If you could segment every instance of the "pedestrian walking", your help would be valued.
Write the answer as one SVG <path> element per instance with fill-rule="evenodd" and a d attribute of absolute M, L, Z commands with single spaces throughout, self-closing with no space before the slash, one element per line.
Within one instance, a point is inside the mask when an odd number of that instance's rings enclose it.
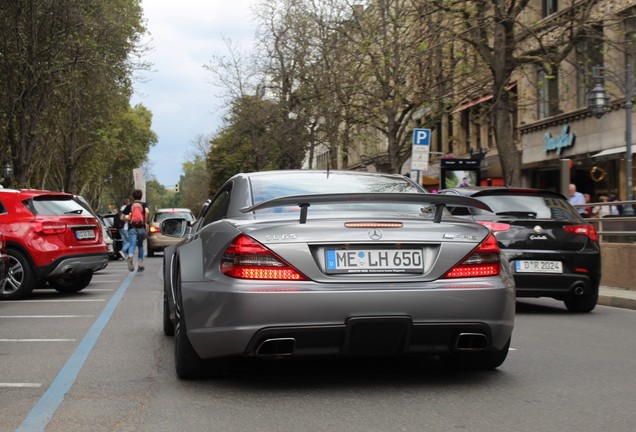
<path fill-rule="evenodd" d="M 138 254 L 137 272 L 144 272 L 143 262 L 144 256 L 144 248 L 143 243 L 146 237 L 146 221 L 149 213 L 149 209 L 146 203 L 141 201 L 143 194 L 141 190 L 137 189 L 132 193 L 133 202 L 126 206 L 123 212 L 128 222 L 128 239 L 127 262 L 129 271 L 134 271 L 134 265 L 133 258 L 136 247 L 138 250 Z"/>

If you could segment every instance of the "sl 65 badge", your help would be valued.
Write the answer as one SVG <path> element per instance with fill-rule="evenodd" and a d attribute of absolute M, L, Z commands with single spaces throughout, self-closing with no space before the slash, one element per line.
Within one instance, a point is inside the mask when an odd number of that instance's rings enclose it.
<path fill-rule="evenodd" d="M 266 235 L 265 238 L 267 241 L 271 241 L 290 240 L 296 239 L 296 234 L 283 234 L 279 235 Z"/>
<path fill-rule="evenodd" d="M 443 235 L 443 238 L 448 239 L 473 240 L 477 239 L 476 238 L 476 236 L 472 235 L 463 234 L 455 233 L 447 233 Z"/>

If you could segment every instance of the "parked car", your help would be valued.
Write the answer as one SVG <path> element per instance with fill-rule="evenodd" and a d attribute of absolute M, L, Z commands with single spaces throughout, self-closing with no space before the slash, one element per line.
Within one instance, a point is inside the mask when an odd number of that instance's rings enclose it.
<path fill-rule="evenodd" d="M 178 243 L 180 239 L 164 235 L 159 231 L 159 226 L 162 221 L 168 218 L 185 218 L 189 223 L 194 223 L 195 218 L 191 210 L 186 208 L 163 208 L 155 210 L 148 223 L 147 248 L 147 257 L 153 257 L 156 252 L 161 252 L 167 247 Z"/>
<path fill-rule="evenodd" d="M 470 198 L 425 193 L 416 183 L 401 175 L 301 170 L 237 174 L 224 184 L 192 227 L 186 218 L 168 218 L 159 225 L 163 234 L 186 240 L 164 250 L 164 334 L 175 335 L 175 362 L 177 375 L 183 379 L 227 374 L 231 357 L 242 356 L 275 359 L 315 356 L 365 356 L 438 355 L 447 367 L 461 369 L 491 369 L 500 366 L 507 356 L 514 322 L 515 306 L 514 281 L 491 232 L 480 224 L 452 217 L 444 208 L 448 204 L 488 209 L 487 205 Z"/>
<path fill-rule="evenodd" d="M 570 312 L 591 312 L 597 303 L 601 276 L 601 254 L 596 227 L 585 220 L 568 202 L 567 198 L 560 193 L 539 189 L 495 187 L 444 189 L 440 193 L 476 198 L 485 203 L 492 209 L 493 213 L 477 208 L 457 208 L 452 210 L 453 214 L 474 220 L 490 228 L 493 232 L 500 247 L 511 265 L 516 283 L 516 293 L 518 297 L 550 297 L 562 301 Z"/>
<path fill-rule="evenodd" d="M 0 231 L 0 293 L 4 292 L 7 275 L 8 275 L 9 261 L 8 257 L 5 252 L 5 241 L 4 237 Z"/>
<path fill-rule="evenodd" d="M 29 296 L 34 288 L 47 282 L 57 291 L 66 293 L 79 291 L 89 285 L 94 272 L 105 268 L 108 263 L 108 250 L 103 237 L 102 229 L 95 216 L 75 200 L 74 196 L 66 193 L 29 189 L 16 190 L 0 189 L 0 222 L 6 243 L 6 253 L 9 258 L 9 277 L 0 295 L 0 299 L 21 299 Z"/>
<path fill-rule="evenodd" d="M 113 254 L 112 259 L 118 259 L 122 257 L 118 252 L 122 250 L 123 242 L 121 235 L 119 231 L 119 224 L 116 222 L 119 215 L 118 213 L 110 213 L 108 214 L 103 214 L 99 215 L 99 217 L 108 231 L 110 236 L 113 240 Z"/>
<path fill-rule="evenodd" d="M 85 198 L 79 195 L 74 195 L 74 200 L 84 207 L 88 211 L 95 217 L 100 225 L 102 232 L 103 238 L 108 250 L 108 253 L 111 259 L 117 259 L 118 255 L 115 249 L 115 242 L 103 219 L 96 213 Z"/>

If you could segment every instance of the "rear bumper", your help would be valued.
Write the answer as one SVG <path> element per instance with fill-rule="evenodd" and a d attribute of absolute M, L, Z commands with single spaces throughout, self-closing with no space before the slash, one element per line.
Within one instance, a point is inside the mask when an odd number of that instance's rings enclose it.
<path fill-rule="evenodd" d="M 221 291 L 215 282 L 213 291 L 209 283 L 184 283 L 182 287 L 183 305 L 189 338 L 196 352 L 203 358 L 241 355 L 245 356 L 292 355 L 297 356 L 441 354 L 456 350 L 460 334 L 478 334 L 484 349 L 501 348 L 507 343 L 513 330 L 515 307 L 514 286 L 494 286 L 486 284 L 480 287 L 463 288 L 465 281 L 449 288 L 435 287 L 428 289 L 360 289 L 303 290 L 296 292 L 277 290 L 276 283 L 267 283 L 273 292 L 262 292 L 263 286 L 257 292 L 246 290 Z"/>
<path fill-rule="evenodd" d="M 572 274 L 533 275 L 527 274 L 523 275 L 517 274 L 514 276 L 517 289 L 517 297 L 550 297 L 558 299 L 562 299 L 574 294 L 579 295 L 591 295 L 598 291 L 600 280 L 600 275 Z"/>
<path fill-rule="evenodd" d="M 76 273 L 95 272 L 106 268 L 109 262 L 109 252 L 101 253 L 76 255 L 61 257 L 48 266 L 36 267 L 36 274 L 38 278 L 54 277 L 67 275 Z"/>

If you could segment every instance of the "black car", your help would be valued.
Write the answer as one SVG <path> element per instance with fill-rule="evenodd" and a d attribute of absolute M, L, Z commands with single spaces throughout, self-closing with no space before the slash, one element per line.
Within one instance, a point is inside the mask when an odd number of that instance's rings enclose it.
<path fill-rule="evenodd" d="M 514 273 L 517 297 L 549 297 L 562 300 L 570 312 L 591 312 L 597 303 L 601 274 L 601 255 L 596 228 L 581 217 L 562 194 L 546 190 L 526 188 L 496 187 L 446 188 L 439 193 L 468 196 L 486 203 L 494 212 L 490 212 L 474 208 L 451 208 L 454 215 L 472 219 L 490 228 L 494 234 Z"/>

